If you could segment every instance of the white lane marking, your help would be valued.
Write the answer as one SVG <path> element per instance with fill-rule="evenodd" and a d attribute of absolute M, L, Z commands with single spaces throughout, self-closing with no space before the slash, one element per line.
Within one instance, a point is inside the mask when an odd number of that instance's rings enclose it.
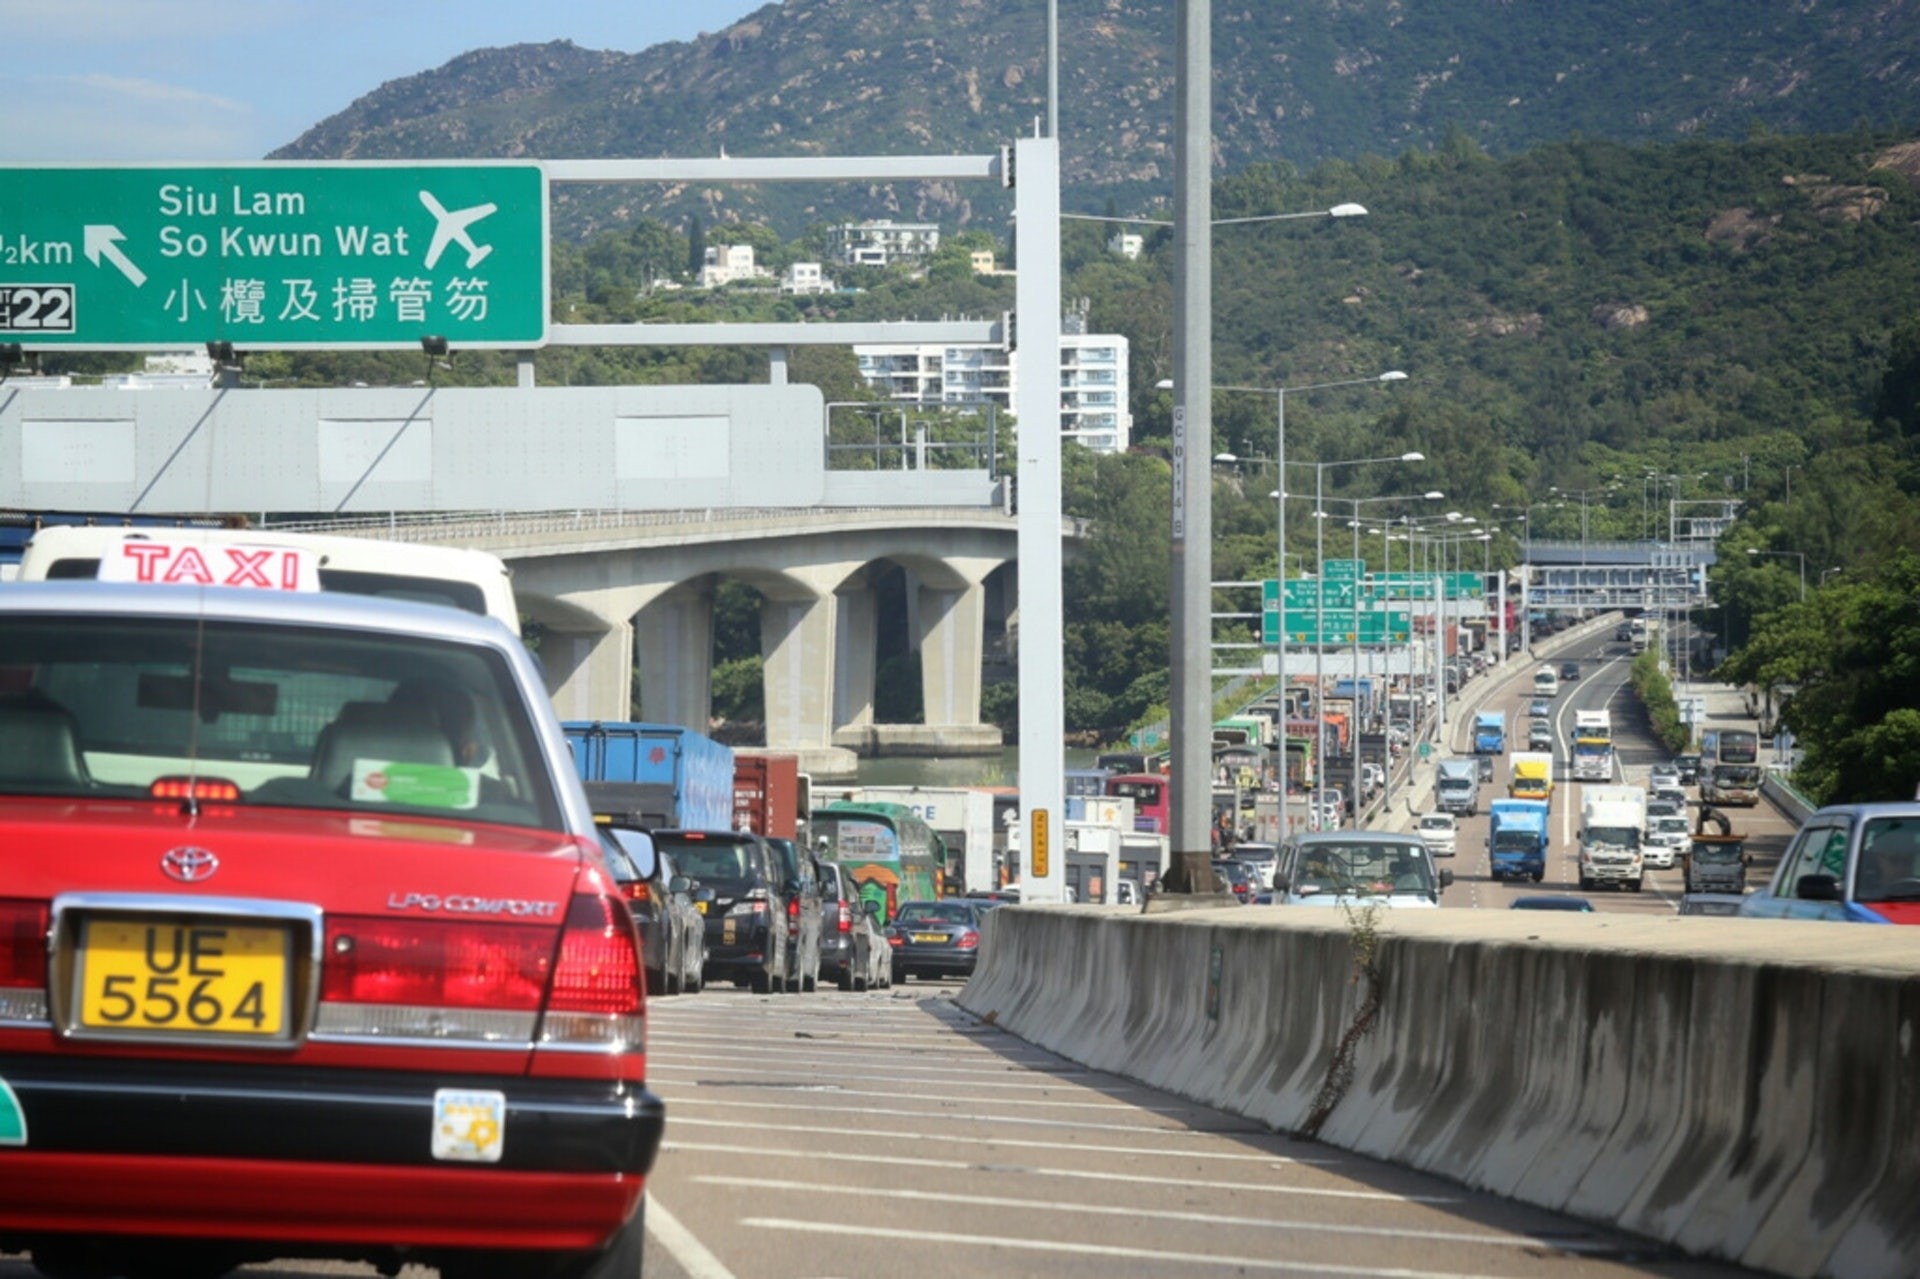
<path fill-rule="evenodd" d="M 1153 1107 L 1135 1103 L 1006 1098 L 992 1098 L 992 1104 L 997 1106 L 1156 1114 L 1165 1117 L 1187 1116 L 1204 1109 L 1196 1104 L 1173 1107 Z M 832 1090 L 834 1096 L 847 1099 L 866 1098 L 885 1100 L 925 1099 L 924 1091 L 898 1090 L 893 1091 L 838 1088 Z M 675 1098 L 680 1101 L 704 1103 L 705 1099 L 691 1094 L 681 1094 Z M 694 1081 L 693 1089 L 711 1089 L 714 1085 Z M 924 1107 L 919 1111 L 906 1113 L 926 1115 L 928 1110 Z M 730 1091 L 735 1091 L 735 1085 L 723 1085 Z M 930 1104 L 942 1104 L 944 1098 Z M 777 1088 L 778 1084 L 769 1084 L 769 1088 Z M 832 1084 L 829 1079 L 822 1087 Z"/>
<path fill-rule="evenodd" d="M 902 1073 L 958 1075 L 967 1076 L 949 1086 L 988 1090 L 1034 1091 L 1094 1091 L 1091 1075 L 1048 1078 L 1048 1082 L 1026 1083 L 1008 1081 L 1006 1070 L 963 1072 L 946 1069 L 902 1066 L 882 1074 L 834 1069 L 831 1078 L 835 1081 L 862 1081 L 905 1084 Z M 713 1055 L 676 1055 L 664 1060 L 657 1053 L 649 1058 L 649 1073 L 709 1075 L 722 1068 L 729 1076 L 754 1075 L 772 1078 L 802 1074 L 811 1079 L 820 1077 L 818 1059 L 804 1059 L 789 1065 Z M 1097 1092 L 1150 1093 L 1145 1086 L 1103 1082 Z M 916 1079 L 915 1084 L 930 1082 Z"/>
<path fill-rule="evenodd" d="M 718 1066 L 738 1066 L 743 1062 L 790 1062 L 799 1069 L 817 1071 L 830 1059 L 836 1072 L 850 1067 L 886 1068 L 889 1079 L 907 1071 L 917 1075 L 1014 1075 L 1013 1065 L 1065 1083 L 1082 1083 L 1090 1078 L 1125 1085 L 1123 1077 L 1067 1064 L 1055 1056 L 1012 1061 L 999 1054 L 982 1054 L 977 1062 L 955 1066 L 935 1066 L 901 1061 L 898 1053 L 873 1052 L 852 1060 L 824 1052 L 809 1043 L 792 1049 L 762 1049 L 744 1053 L 736 1048 L 731 1052 L 694 1052 L 682 1049 L 660 1052 L 659 1037 L 648 1035 L 647 1054 L 651 1060 L 682 1066 L 696 1062 L 713 1062 Z M 716 1041 L 716 1048 L 727 1041 Z"/>
<path fill-rule="evenodd" d="M 1073 1143 L 1065 1146 L 1059 1140 L 1043 1141 L 993 1136 L 974 1137 L 894 1130 L 859 1129 L 860 1138 L 984 1145 L 999 1147 L 1040 1149 L 1083 1153 L 1163 1157 L 1176 1152 L 1155 1148 Z M 1332 1159 L 1299 1158 L 1278 1154 L 1247 1154 L 1230 1152 L 1180 1151 L 1177 1157 L 1184 1158 L 1309 1167 L 1332 1167 L 1339 1162 Z M 765 1133 L 765 1124 L 694 1118 L 676 1113 L 672 1121 L 676 1127 L 699 1127 Z M 847 1136 L 849 1130 L 843 1126 L 811 1126 L 782 1124 L 779 1132 Z"/>
<path fill-rule="evenodd" d="M 810 1113 L 841 1113 L 850 1115 L 900 1117 L 923 1121 L 1013 1124 L 1017 1125 L 1167 1136 L 1211 1137 L 1247 1135 L 1243 1131 L 1227 1134 L 1187 1128 L 1150 1128 L 1138 1123 L 1098 1123 L 1074 1120 L 956 1111 L 932 1114 L 925 1105 L 918 1109 L 892 1109 L 864 1106 L 835 1106 L 810 1102 L 807 1108 Z M 676 1094 L 669 1099 L 677 1106 L 697 1105 L 705 1107 L 790 1112 L 795 1104 L 790 1100 L 775 1102 L 756 1102 Z M 1041 1104 L 997 1100 L 995 1104 Z"/>
<path fill-rule="evenodd" d="M 657 1239 L 691 1279 L 736 1279 L 731 1271 L 689 1231 L 655 1198 L 649 1193 L 646 1214 L 646 1229 L 648 1234 Z"/>
<path fill-rule="evenodd" d="M 1045 1252 L 1186 1265 L 1209 1265 L 1271 1272 L 1364 1277 L 1368 1279 L 1486 1279 L 1483 1272 L 1449 1272 L 1338 1265 L 1324 1262 L 1294 1262 L 1259 1257 L 1216 1255 L 1045 1240 L 901 1230 L 864 1225 L 857 1233 L 864 1239 L 891 1239 L 926 1244 L 966 1245 L 1030 1252 Z M 742 1226 L 816 1233 L 845 1234 L 846 1226 L 775 1218 L 747 1218 L 739 1222 Z"/>
<path fill-rule="evenodd" d="M 1028 1199 L 895 1189 L 859 1188 L 859 1197 L 1059 1213 L 1073 1213 L 1200 1224 L 1274 1229 L 1382 1238 L 1414 1239 L 1435 1242 L 1522 1248 L 1543 1246 L 1543 1241 L 1530 1235 L 1510 1233 L 1474 1233 L 1400 1227 L 1344 1225 L 1315 1220 L 1294 1220 L 1070 1202 L 1045 1202 Z M 817 1183 L 721 1176 L 695 1176 L 693 1181 L 730 1188 L 779 1190 L 818 1196 L 823 1188 Z M 1551 1246 L 1567 1251 L 1610 1251 L 1615 1245 L 1599 1241 L 1567 1243 L 1556 1239 Z"/>
<path fill-rule="evenodd" d="M 822 1162 L 838 1162 L 957 1171 L 974 1171 L 1155 1186 L 1164 1190 L 1169 1183 L 1167 1175 L 1141 1175 L 1081 1170 L 992 1165 L 960 1160 L 943 1160 L 811 1150 L 772 1148 L 761 1145 L 732 1145 L 670 1141 L 662 1141 L 662 1151 L 753 1156 L 757 1159 L 785 1157 Z M 1464 1201 L 1458 1197 L 1398 1194 L 1285 1185 L 1259 1186 L 1237 1181 L 1217 1181 L 1183 1178 L 1180 1185 L 1201 1189 L 1280 1194 L 1349 1200 L 1453 1206 Z"/>

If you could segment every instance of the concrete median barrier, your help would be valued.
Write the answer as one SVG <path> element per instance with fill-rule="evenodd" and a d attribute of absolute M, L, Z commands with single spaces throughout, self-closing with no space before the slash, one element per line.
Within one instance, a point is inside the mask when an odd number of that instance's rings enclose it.
<path fill-rule="evenodd" d="M 1889 1279 L 1920 1273 L 1920 1067 L 1920 937 L 1897 929 L 1736 919 L 1632 919 L 1497 912 L 1377 912 L 1378 1016 L 1353 1053 L 1351 1083 L 1326 1107 L 1327 1075 L 1369 992 L 1353 961 L 1358 929 L 1341 911 L 1243 907 L 1149 916 L 1112 908 L 1028 906 L 991 912 L 981 968 L 960 998 L 968 1010 L 1061 1055 L 1298 1133 L 1321 1101 L 1326 1142 L 1778 1275 Z"/>

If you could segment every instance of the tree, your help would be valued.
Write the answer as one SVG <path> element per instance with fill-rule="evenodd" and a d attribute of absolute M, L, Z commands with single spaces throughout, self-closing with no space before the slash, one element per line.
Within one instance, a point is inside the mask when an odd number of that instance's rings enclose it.
<path fill-rule="evenodd" d="M 706 237 L 701 220 L 697 214 L 689 218 L 687 266 L 685 271 L 689 277 L 697 277 L 705 264 Z"/>
<path fill-rule="evenodd" d="M 1920 778 L 1920 555 L 1902 549 L 1879 571 L 1855 581 L 1838 581 L 1810 593 L 1806 602 L 1789 605 L 1759 617 L 1752 640 L 1729 657 L 1717 676 L 1732 682 L 1793 689 L 1781 719 L 1797 737 L 1805 755 L 1794 780 L 1820 803 L 1899 799 L 1911 797 Z"/>

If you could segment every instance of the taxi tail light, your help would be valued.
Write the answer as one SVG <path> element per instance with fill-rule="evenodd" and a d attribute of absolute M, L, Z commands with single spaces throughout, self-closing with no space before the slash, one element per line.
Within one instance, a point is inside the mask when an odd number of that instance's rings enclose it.
<path fill-rule="evenodd" d="M 976 930 L 968 929 L 958 935 L 955 939 L 955 945 L 961 949 L 973 949 L 978 947 L 980 938 L 979 934 Z"/>
<path fill-rule="evenodd" d="M 651 889 L 645 880 L 635 880 L 625 885 L 624 890 L 629 901 L 643 904 L 650 903 L 652 899 Z"/>
<path fill-rule="evenodd" d="M 633 923 L 624 903 L 616 897 L 593 893 L 574 896 L 565 919 L 548 1007 L 550 1023 L 556 1013 L 606 1018 L 639 1017 L 644 1013 L 644 977 Z"/>
<path fill-rule="evenodd" d="M 852 926 L 852 911 L 848 902 L 839 902 L 836 928 L 839 933 L 850 933 Z"/>
<path fill-rule="evenodd" d="M 551 927 L 477 922 L 426 922 L 340 916 L 329 921 L 321 996 L 323 1002 L 394 1005 L 423 1010 L 456 1009 L 537 1012 L 552 964 Z"/>
<path fill-rule="evenodd" d="M 904 946 L 906 940 L 904 936 L 898 933 L 889 933 L 887 937 L 888 944 L 892 947 L 897 948 Z"/>
<path fill-rule="evenodd" d="M 0 900 L 0 988 L 25 988 L 44 989 L 48 976 L 48 946 L 49 908 L 46 902 L 20 900 Z"/>

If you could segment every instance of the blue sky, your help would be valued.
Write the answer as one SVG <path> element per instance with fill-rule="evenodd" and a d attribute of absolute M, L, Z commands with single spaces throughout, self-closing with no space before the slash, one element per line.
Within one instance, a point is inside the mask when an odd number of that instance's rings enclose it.
<path fill-rule="evenodd" d="M 586 47 L 630 52 L 719 30 L 762 7 L 768 0 L 265 0 L 0 0 L 5 56 L 0 65 L 0 162 L 238 161 L 259 159 L 386 81 L 435 68 L 473 48 L 566 39 Z"/>

